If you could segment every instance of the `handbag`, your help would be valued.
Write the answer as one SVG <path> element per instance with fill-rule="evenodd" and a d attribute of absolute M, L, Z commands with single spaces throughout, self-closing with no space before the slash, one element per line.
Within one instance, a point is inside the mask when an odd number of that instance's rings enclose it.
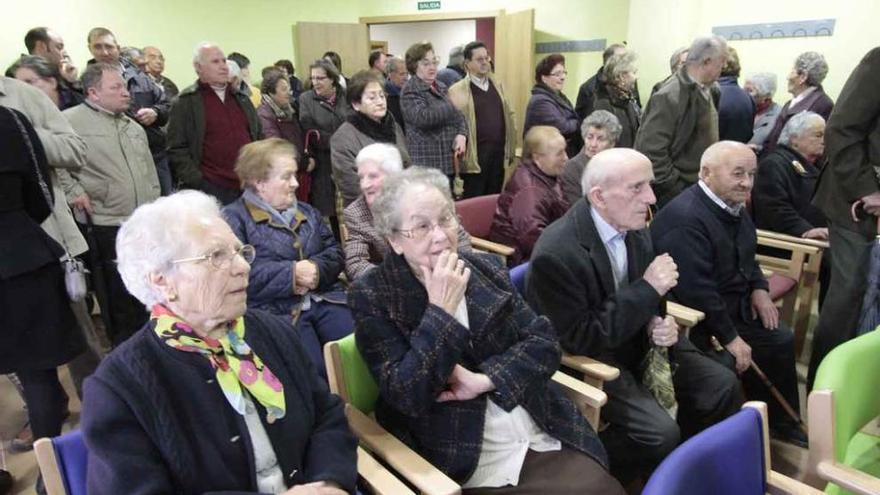
<path fill-rule="evenodd" d="M 61 261 L 67 293 L 72 302 L 78 302 L 84 300 L 87 294 L 86 269 L 82 261 L 72 256 L 64 240 L 63 235 L 59 235 L 65 256 Z M 55 224 L 57 230 L 60 234 L 61 230 L 54 211 L 54 203 L 47 184 L 40 169 L 34 148 L 29 135 L 16 113 L 11 110 L 7 109 L 12 115 L 28 148 L 41 190 L 51 213 L 50 216 Z"/>

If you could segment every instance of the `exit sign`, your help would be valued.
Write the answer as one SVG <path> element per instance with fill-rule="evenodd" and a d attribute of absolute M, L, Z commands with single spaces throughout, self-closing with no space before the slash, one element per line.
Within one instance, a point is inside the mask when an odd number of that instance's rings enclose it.
<path fill-rule="evenodd" d="M 418 2 L 418 10 L 436 10 L 441 8 L 441 1 L 424 1 L 422 2 Z"/>

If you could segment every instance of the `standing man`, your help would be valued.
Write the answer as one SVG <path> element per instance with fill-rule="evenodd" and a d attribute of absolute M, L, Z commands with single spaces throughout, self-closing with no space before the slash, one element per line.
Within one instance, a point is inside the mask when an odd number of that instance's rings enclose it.
<path fill-rule="evenodd" d="M 449 53 L 448 65 L 437 73 L 437 79 L 445 84 L 447 88 L 451 86 L 460 80 L 466 75 L 463 66 L 464 59 L 463 54 L 463 45 L 459 45 L 452 48 Z"/>
<path fill-rule="evenodd" d="M 106 28 L 96 26 L 88 34 L 88 47 L 95 61 L 107 64 L 115 68 L 121 75 L 125 81 L 131 104 L 126 113 L 144 128 L 159 178 L 163 196 L 172 192 L 172 181 L 166 148 L 167 140 L 163 126 L 168 122 L 170 103 L 161 86 L 153 82 L 149 76 L 135 65 L 121 59 L 119 46 L 114 34 Z"/>
<path fill-rule="evenodd" d="M 685 64 L 673 78 L 665 84 L 650 98 L 645 109 L 641 125 L 637 133 L 634 148 L 646 155 L 653 163 L 655 178 L 653 186 L 660 209 L 685 188 L 697 182 L 702 154 L 711 145 L 719 140 L 718 105 L 719 91 L 715 84 L 727 60 L 727 45 L 725 40 L 718 36 L 696 38 L 689 49 Z"/>
<path fill-rule="evenodd" d="M 260 139 L 261 131 L 257 113 L 248 96 L 238 88 L 232 88 L 228 83 L 229 72 L 223 51 L 214 43 L 202 43 L 196 47 L 193 60 L 193 66 L 198 77 L 196 83 L 182 90 L 171 112 L 168 129 L 168 151 L 172 169 L 177 182 L 184 187 L 197 189 L 214 196 L 223 204 L 231 203 L 241 195 L 241 187 L 238 177 L 234 171 L 234 165 L 241 147 L 250 142 Z"/>
<path fill-rule="evenodd" d="M 385 71 L 385 90 L 387 94 L 387 104 L 388 108 L 403 131 L 405 131 L 405 123 L 401 112 L 400 103 L 400 95 L 403 87 L 409 78 L 409 74 L 404 60 L 398 57 L 392 57 L 387 60 Z"/>
<path fill-rule="evenodd" d="M 371 52 L 368 60 L 368 64 L 371 70 L 377 75 L 381 77 L 385 77 L 384 76 L 388 58 L 385 53 L 380 50 L 376 50 Z"/>
<path fill-rule="evenodd" d="M 603 75 L 605 65 L 612 56 L 625 54 L 627 50 L 626 45 L 615 43 L 607 47 L 602 54 L 603 64 L 598 70 L 597 73 L 588 79 L 580 86 L 575 106 L 575 110 L 581 120 L 585 119 L 594 110 L 594 102 L 598 84 L 605 79 Z M 638 100 L 638 92 L 636 88 L 635 95 L 640 107 L 642 106 Z"/>
<path fill-rule="evenodd" d="M 163 88 L 167 99 L 170 101 L 179 94 L 179 90 L 176 84 L 168 78 L 163 75 L 165 64 L 165 59 L 163 54 L 156 46 L 148 46 L 143 48 L 143 52 L 146 60 L 146 66 L 145 70 L 154 82 Z"/>
<path fill-rule="evenodd" d="M 69 81 L 65 76 L 66 62 L 69 58 L 62 37 L 51 29 L 44 27 L 36 27 L 27 32 L 24 41 L 29 54 L 42 57 L 48 61 L 50 65 L 54 66 L 62 76 L 58 80 L 59 105 L 62 110 L 76 105 L 82 102 L 84 97 L 78 83 Z"/>
<path fill-rule="evenodd" d="M 512 110 L 500 82 L 495 79 L 491 72 L 491 58 L 484 43 L 480 41 L 473 41 L 464 46 L 463 55 L 467 76 L 450 87 L 448 94 L 451 101 L 467 119 L 468 133 L 467 142 L 472 144 L 467 149 L 460 168 L 464 182 L 464 198 L 500 193 L 504 183 L 505 171 L 515 161 L 516 132 Z"/>
<path fill-rule="evenodd" d="M 143 325 L 148 317 L 143 305 L 127 292 L 116 267 L 115 239 L 120 226 L 137 207 L 157 199 L 160 195 L 159 181 L 144 129 L 126 114 L 131 101 L 126 82 L 115 67 L 100 61 L 87 67 L 82 76 L 83 86 L 87 96 L 86 102 L 63 112 L 71 125 L 87 142 L 87 159 L 84 168 L 70 173 L 74 181 L 72 193 L 74 206 L 89 213 L 92 219 L 96 253 L 102 266 L 109 301 L 101 301 L 104 309 L 108 311 L 113 332 L 109 337 L 114 345 L 119 345 Z"/>
<path fill-rule="evenodd" d="M 870 253 L 875 242 L 877 219 L 880 214 L 880 187 L 876 173 L 880 164 L 880 89 L 880 46 L 867 53 L 845 83 L 826 127 L 826 152 L 829 162 L 822 171 L 813 201 L 829 219 L 830 242 L 833 261 L 829 291 L 823 306 L 816 331 L 808 372 L 807 389 L 811 390 L 817 369 L 825 355 L 839 344 L 854 337 L 866 286 L 866 269 L 869 265 Z M 860 205 L 856 210 L 859 221 L 853 221 L 851 207 L 858 201 Z"/>

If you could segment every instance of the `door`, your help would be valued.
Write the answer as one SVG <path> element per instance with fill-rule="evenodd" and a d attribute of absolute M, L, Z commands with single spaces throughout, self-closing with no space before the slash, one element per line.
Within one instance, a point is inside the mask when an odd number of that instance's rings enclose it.
<path fill-rule="evenodd" d="M 515 113 L 518 141 L 521 145 L 525 112 L 534 82 L 533 76 L 535 63 L 534 56 L 534 9 L 529 9 L 524 11 L 512 13 L 501 13 L 496 17 L 495 26 L 495 67 L 496 75 L 501 81 Z"/>
<path fill-rule="evenodd" d="M 367 26 L 365 24 L 300 22 L 293 25 L 293 39 L 297 72 L 304 81 L 309 77 L 308 65 L 320 58 L 327 51 L 334 51 L 340 55 L 342 63 L 342 72 L 346 75 L 350 76 L 359 71 L 368 68 L 368 61 L 370 45 Z"/>

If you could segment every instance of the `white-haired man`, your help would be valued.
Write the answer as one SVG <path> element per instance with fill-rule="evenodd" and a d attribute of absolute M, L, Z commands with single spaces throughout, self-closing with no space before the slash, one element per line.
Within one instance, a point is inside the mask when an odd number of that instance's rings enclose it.
<path fill-rule="evenodd" d="M 228 84 L 229 71 L 224 53 L 217 45 L 203 42 L 196 47 L 193 59 L 193 66 L 198 77 L 196 83 L 182 90 L 171 112 L 168 131 L 168 151 L 176 181 L 182 187 L 198 189 L 214 196 L 224 204 L 234 201 L 241 193 L 240 182 L 233 168 L 241 146 L 260 138 L 261 132 L 258 116 L 248 96 Z"/>
<path fill-rule="evenodd" d="M 726 62 L 728 54 L 726 40 L 717 36 L 696 39 L 689 48 L 685 65 L 651 97 L 646 106 L 635 141 L 634 148 L 645 154 L 652 162 L 655 175 L 654 190 L 660 208 L 688 186 L 697 182 L 701 156 L 707 147 L 719 140 L 718 107 L 720 91 L 715 84 Z"/>
<path fill-rule="evenodd" d="M 571 353 L 588 356 L 620 368 L 619 379 L 604 384 L 610 400 L 602 409 L 602 420 L 610 425 L 599 434 L 609 453 L 613 474 L 625 484 L 637 476 L 648 476 L 656 465 L 685 438 L 735 412 L 740 404 L 737 381 L 733 372 L 705 356 L 685 337 L 680 337 L 676 323 L 670 316 L 663 317 L 663 298 L 677 285 L 678 269 L 670 254 L 655 255 L 646 226 L 647 213 L 655 198 L 650 186 L 653 175 L 651 164 L 645 156 L 632 149 L 617 148 L 599 152 L 591 160 L 582 177 L 583 195 L 564 216 L 546 228 L 535 246 L 527 279 L 527 298 L 534 308 L 553 322 L 563 349 Z M 646 354 L 652 346 L 667 348 L 672 365 L 678 368 L 671 378 L 675 397 L 650 391 L 645 381 L 655 377 L 642 376 L 642 368 Z"/>

